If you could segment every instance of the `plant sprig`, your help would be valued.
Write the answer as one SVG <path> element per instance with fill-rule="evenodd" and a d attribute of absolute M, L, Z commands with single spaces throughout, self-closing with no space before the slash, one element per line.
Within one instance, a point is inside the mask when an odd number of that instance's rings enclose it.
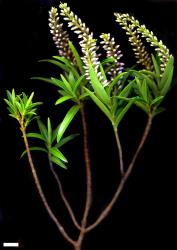
<path fill-rule="evenodd" d="M 14 88 L 12 91 L 13 92 L 7 91 L 7 99 L 4 99 L 8 106 L 9 115 L 17 120 L 24 129 L 26 129 L 26 128 L 33 119 L 37 118 L 37 114 L 36 111 L 38 106 L 42 104 L 42 102 L 33 102 L 33 99 L 34 93 L 33 91 L 29 97 L 23 92 L 19 95 L 16 95 Z"/>

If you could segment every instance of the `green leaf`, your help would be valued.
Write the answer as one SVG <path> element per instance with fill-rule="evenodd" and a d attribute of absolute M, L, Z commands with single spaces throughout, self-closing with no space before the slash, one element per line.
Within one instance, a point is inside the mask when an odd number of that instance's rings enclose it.
<path fill-rule="evenodd" d="M 170 58 L 168 62 L 165 70 L 162 76 L 160 84 L 161 84 L 161 89 L 160 94 L 165 96 L 166 94 L 169 90 L 171 85 L 173 75 L 174 65 L 173 67 L 174 59 L 175 58 L 171 57 Z"/>
<path fill-rule="evenodd" d="M 57 148 L 59 148 L 65 144 L 72 140 L 76 137 L 80 135 L 78 134 L 73 134 L 71 135 L 66 137 L 60 140 L 55 146 Z"/>
<path fill-rule="evenodd" d="M 89 94 L 88 93 L 84 93 L 79 96 L 79 100 L 82 100 L 89 96 Z"/>
<path fill-rule="evenodd" d="M 149 114 L 149 107 L 148 109 L 147 104 L 142 103 L 144 102 L 139 101 L 135 101 L 135 105 L 141 109 L 147 114 Z"/>
<path fill-rule="evenodd" d="M 136 80 L 133 80 L 129 82 L 121 91 L 118 95 L 118 97 L 127 97 L 129 95 L 130 91 L 132 88 L 135 81 Z"/>
<path fill-rule="evenodd" d="M 66 58 L 61 56 L 54 56 L 52 57 L 58 61 L 56 62 L 60 61 L 65 64 L 68 68 L 72 68 L 73 66 L 70 61 Z M 70 71 L 70 70 L 69 69 L 69 71 Z"/>
<path fill-rule="evenodd" d="M 71 62 L 71 61 L 67 59 L 64 57 L 56 56 L 54 56 L 52 57 L 62 62 L 67 66 L 69 70 L 68 72 L 68 74 L 71 70 L 76 77 L 77 79 L 79 77 L 79 73 L 77 71 L 75 67 Z"/>
<path fill-rule="evenodd" d="M 62 83 L 64 82 L 56 78 L 52 77 L 51 78 L 52 84 L 63 89 L 63 90 L 67 91 L 67 89 L 64 83 Z"/>
<path fill-rule="evenodd" d="M 8 109 L 10 113 L 14 115 L 14 118 L 17 118 L 18 112 L 17 107 L 16 109 L 16 105 L 15 107 L 11 102 L 6 99 L 4 99 L 4 100 L 9 107 Z"/>
<path fill-rule="evenodd" d="M 45 78 L 45 77 L 31 77 L 30 79 L 32 79 L 32 80 L 40 80 L 55 85 L 55 86 L 60 86 L 51 79 L 49 78 Z M 54 79 L 54 78 L 53 78 Z"/>
<path fill-rule="evenodd" d="M 144 79 L 141 86 L 141 92 L 144 100 L 147 102 L 149 101 L 148 98 L 148 87 L 145 79 Z"/>
<path fill-rule="evenodd" d="M 60 75 L 62 80 L 65 85 L 66 88 L 69 93 L 71 93 L 72 96 L 73 94 L 73 92 L 70 84 L 62 74 Z"/>
<path fill-rule="evenodd" d="M 39 139 L 43 141 L 45 141 L 45 139 L 41 134 L 37 133 L 27 133 L 26 136 L 30 138 L 35 138 Z"/>
<path fill-rule="evenodd" d="M 73 98 L 72 96 L 62 96 L 64 97 L 60 97 L 55 103 L 55 105 L 58 105 L 64 102 Z"/>
<path fill-rule="evenodd" d="M 114 63 L 115 61 L 116 60 L 112 57 L 109 57 L 101 61 L 101 65 L 104 66 L 105 64 Z"/>
<path fill-rule="evenodd" d="M 50 146 L 52 142 L 52 130 L 50 118 L 48 116 L 47 122 L 47 126 L 48 138 L 48 142 Z"/>
<path fill-rule="evenodd" d="M 110 98 L 106 92 L 104 88 L 100 82 L 92 66 L 91 66 L 89 70 L 91 82 L 95 93 L 100 100 L 104 103 L 108 105 L 109 105 L 110 101 Z"/>
<path fill-rule="evenodd" d="M 104 70 L 102 65 L 100 63 L 100 70 L 102 74 L 104 80 L 107 80 L 107 78 Z"/>
<path fill-rule="evenodd" d="M 58 165 L 63 168 L 66 169 L 67 169 L 66 165 L 58 158 L 57 158 L 53 156 L 51 157 L 51 161 L 57 165 Z"/>
<path fill-rule="evenodd" d="M 69 41 L 69 46 L 73 54 L 76 61 L 77 65 L 78 66 L 81 73 L 82 74 L 84 74 L 83 63 L 80 56 L 75 47 L 71 41 Z"/>
<path fill-rule="evenodd" d="M 68 162 L 64 155 L 61 153 L 62 152 L 57 149 L 59 148 L 53 147 L 51 148 L 50 148 L 49 152 L 54 156 L 57 158 L 58 158 L 64 162 Z"/>
<path fill-rule="evenodd" d="M 144 75 L 151 76 L 152 78 L 156 78 L 156 74 L 153 72 L 149 70 L 147 70 L 143 69 L 138 72 Z"/>
<path fill-rule="evenodd" d="M 153 54 L 151 55 L 154 67 L 155 72 L 157 79 L 160 79 L 160 69 L 158 64 Z"/>
<path fill-rule="evenodd" d="M 18 110 L 21 115 L 25 115 L 23 114 L 24 110 L 22 106 L 19 102 L 18 103 L 17 100 L 15 104 Z"/>
<path fill-rule="evenodd" d="M 48 139 L 48 134 L 46 126 L 42 123 L 43 122 L 38 119 L 37 121 L 40 132 L 42 136 L 45 140 L 47 143 Z"/>
<path fill-rule="evenodd" d="M 40 147 L 39 147 L 30 147 L 29 150 L 32 151 L 41 151 L 47 153 L 49 152 L 44 148 Z M 21 158 L 28 152 L 26 150 L 21 154 L 20 158 Z"/>
<path fill-rule="evenodd" d="M 31 104 L 34 94 L 34 92 L 32 92 L 26 103 L 25 108 L 26 108 Z"/>
<path fill-rule="evenodd" d="M 169 75 L 172 71 L 173 73 L 173 70 L 174 58 L 171 56 L 168 61 L 167 65 L 161 78 L 161 80 L 159 86 L 160 89 L 164 88 L 164 87 L 166 84 L 167 79 L 169 78 Z"/>
<path fill-rule="evenodd" d="M 82 77 L 81 75 L 75 83 L 73 89 L 73 91 L 75 94 L 82 81 L 85 77 L 85 75 L 82 75 Z"/>
<path fill-rule="evenodd" d="M 128 72 L 123 72 L 119 74 L 118 74 L 111 82 L 108 87 L 108 94 L 110 94 L 112 90 L 112 88 L 113 88 L 115 84 L 117 84 L 119 80 L 120 80 L 125 76 L 129 77 L 127 76 L 129 75 Z"/>
<path fill-rule="evenodd" d="M 11 92 L 8 90 L 6 91 L 7 97 L 10 103 L 11 102 L 13 105 L 15 100 L 13 100 Z"/>
<path fill-rule="evenodd" d="M 131 70 L 132 73 L 140 79 L 142 80 L 145 79 L 148 85 L 152 91 L 154 95 L 154 96 L 158 96 L 159 92 L 158 93 L 158 88 L 155 81 L 159 80 L 156 77 L 155 73 L 147 70 L 142 70 L 138 71 L 134 70 Z"/>
<path fill-rule="evenodd" d="M 133 99 L 129 101 L 126 105 L 121 111 L 122 112 L 118 113 L 117 118 L 116 116 L 115 126 L 117 127 L 127 112 L 130 108 L 134 102 L 136 100 Z"/>
<path fill-rule="evenodd" d="M 40 62 L 48 62 L 57 66 L 63 70 L 69 73 L 70 69 L 69 67 L 62 63 L 56 60 L 48 59 L 44 59 L 39 61 Z"/>
<path fill-rule="evenodd" d="M 52 137 L 52 144 L 54 142 L 57 137 L 58 132 L 60 125 L 60 123 L 53 132 Z"/>
<path fill-rule="evenodd" d="M 164 98 L 164 96 L 160 96 L 156 98 L 151 102 L 151 106 L 155 106 L 159 105 Z"/>
<path fill-rule="evenodd" d="M 91 98 L 100 109 L 108 118 L 112 123 L 112 117 L 111 113 L 108 109 L 100 100 L 100 99 L 97 98 L 95 94 L 86 88 L 84 88 L 85 90 Z"/>
<path fill-rule="evenodd" d="M 57 138 L 57 142 L 59 142 L 67 128 L 75 116 L 78 111 L 79 111 L 79 107 L 78 106 L 74 106 L 72 107 L 71 107 L 69 111 L 67 113 L 60 125 L 58 132 Z"/>
<path fill-rule="evenodd" d="M 72 87 L 74 85 L 76 81 L 72 72 L 73 71 L 70 71 L 68 76 L 68 80 Z"/>

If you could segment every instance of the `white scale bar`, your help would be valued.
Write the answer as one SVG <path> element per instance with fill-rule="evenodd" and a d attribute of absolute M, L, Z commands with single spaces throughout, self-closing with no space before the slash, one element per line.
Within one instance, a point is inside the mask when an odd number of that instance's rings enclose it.
<path fill-rule="evenodd" d="M 12 243 L 14 242 L 10 243 L 4 242 L 3 245 L 3 247 L 19 247 L 19 243 L 17 242 L 16 242 Z"/>

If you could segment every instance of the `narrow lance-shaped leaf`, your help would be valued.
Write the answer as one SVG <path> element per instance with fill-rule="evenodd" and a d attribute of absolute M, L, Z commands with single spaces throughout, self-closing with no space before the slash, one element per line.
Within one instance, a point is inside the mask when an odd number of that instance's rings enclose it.
<path fill-rule="evenodd" d="M 39 118 L 37 121 L 40 132 L 43 137 L 44 139 L 45 137 L 45 141 L 47 141 L 48 135 L 47 130 L 45 126 L 42 122 L 41 120 L 40 122 Z"/>
<path fill-rule="evenodd" d="M 110 98 L 106 92 L 104 88 L 100 82 L 92 66 L 91 66 L 89 70 L 91 82 L 96 95 L 97 95 L 98 98 L 104 103 L 108 105 L 110 102 Z"/>
<path fill-rule="evenodd" d="M 65 169 L 67 169 L 66 165 L 58 158 L 57 158 L 53 156 L 52 155 L 51 160 L 52 162 L 61 167 Z"/>
<path fill-rule="evenodd" d="M 25 108 L 26 108 L 31 104 L 34 94 L 34 92 L 32 92 L 26 103 Z"/>
<path fill-rule="evenodd" d="M 164 98 L 164 96 L 160 96 L 156 98 L 151 102 L 151 106 L 157 106 L 161 103 Z"/>
<path fill-rule="evenodd" d="M 134 102 L 136 100 L 133 99 L 129 101 L 127 105 L 126 103 L 126 105 L 119 114 L 118 114 L 115 122 L 115 126 L 117 127 L 127 112 L 130 108 Z"/>
<path fill-rule="evenodd" d="M 53 84 L 52 80 L 50 78 L 40 77 L 32 77 L 29 79 L 34 80 L 39 80 L 49 83 Z M 55 85 L 56 85 L 56 84 L 55 83 Z"/>
<path fill-rule="evenodd" d="M 56 140 L 58 132 L 60 125 L 60 123 L 53 132 L 52 135 L 52 143 Z"/>
<path fill-rule="evenodd" d="M 68 162 L 66 158 L 61 152 L 62 151 L 60 151 L 55 147 L 51 147 L 53 148 L 50 148 L 49 152 L 54 156 L 57 158 L 58 158 L 64 162 Z"/>
<path fill-rule="evenodd" d="M 61 139 L 55 146 L 57 148 L 59 148 L 65 144 L 72 140 L 76 137 L 80 135 L 78 134 L 73 134 L 71 135 Z"/>
<path fill-rule="evenodd" d="M 48 62 L 57 66 L 63 70 L 69 73 L 70 72 L 70 68 L 64 64 L 56 60 L 48 59 L 44 59 L 39 61 L 40 62 Z"/>
<path fill-rule="evenodd" d="M 143 98 L 147 103 L 148 101 L 148 87 L 145 79 L 144 79 L 141 86 L 141 91 Z"/>
<path fill-rule="evenodd" d="M 174 66 L 173 67 L 174 62 L 174 58 L 171 56 L 168 62 L 164 72 L 161 79 L 160 84 L 161 91 L 161 95 L 165 95 L 168 91 L 170 87 L 172 81 Z"/>
<path fill-rule="evenodd" d="M 63 82 L 64 83 L 67 90 L 72 96 L 73 94 L 73 92 L 69 82 L 67 81 L 65 77 L 61 74 L 62 75 L 60 75 Z"/>
<path fill-rule="evenodd" d="M 29 147 L 30 151 L 39 151 L 47 153 L 49 152 L 44 148 L 40 147 L 30 147 L 30 149 Z M 21 158 L 27 153 L 26 149 L 21 155 L 21 157 L 19 158 Z"/>
<path fill-rule="evenodd" d="M 73 73 L 76 77 L 77 79 L 79 76 L 79 75 L 75 67 L 69 60 L 64 57 L 56 56 L 54 56 L 52 57 L 62 62 L 64 62 L 64 63 L 69 70 L 68 72 L 68 74 L 71 70 Z"/>
<path fill-rule="evenodd" d="M 58 105 L 64 102 L 73 98 L 72 96 L 62 96 L 64 97 L 60 97 L 55 103 L 55 105 Z"/>
<path fill-rule="evenodd" d="M 72 85 L 74 85 L 76 81 L 72 72 L 73 71 L 70 71 L 68 76 L 68 80 L 72 87 L 74 86 Z"/>
<path fill-rule="evenodd" d="M 84 74 L 83 63 L 78 52 L 77 51 L 75 47 L 71 41 L 69 41 L 69 46 L 73 54 L 76 61 L 77 65 L 78 66 L 81 73 L 82 74 Z"/>
<path fill-rule="evenodd" d="M 75 83 L 73 89 L 74 93 L 75 93 L 80 85 L 81 85 L 82 81 L 83 79 L 84 81 L 85 75 L 82 75 L 82 77 L 81 75 Z"/>
<path fill-rule="evenodd" d="M 169 90 L 172 82 L 173 72 L 174 69 L 172 68 L 169 72 L 168 76 L 163 88 L 160 92 L 160 94 L 165 96 Z"/>
<path fill-rule="evenodd" d="M 151 55 L 154 67 L 155 71 L 155 72 L 157 79 L 160 79 L 160 69 L 158 64 L 153 54 Z"/>
<path fill-rule="evenodd" d="M 133 80 L 129 82 L 121 91 L 118 96 L 119 97 L 127 97 L 129 95 L 130 91 L 132 88 L 134 84 L 135 80 Z"/>
<path fill-rule="evenodd" d="M 30 138 L 35 138 L 39 139 L 43 141 L 45 141 L 45 139 L 41 134 L 37 133 L 27 133 L 26 136 Z"/>
<path fill-rule="evenodd" d="M 52 141 L 52 130 L 50 118 L 48 118 L 47 121 L 47 125 L 48 139 L 48 144 L 51 145 Z"/>
<path fill-rule="evenodd" d="M 52 77 L 51 78 L 51 79 L 54 85 L 58 86 L 57 87 L 61 88 L 69 95 L 71 95 L 71 89 L 69 88 L 68 90 L 68 86 L 66 86 L 64 82 L 56 78 Z"/>
<path fill-rule="evenodd" d="M 85 90 L 91 98 L 100 109 L 108 118 L 112 123 L 112 118 L 111 114 L 109 110 L 105 105 L 105 104 L 100 101 L 93 92 L 92 92 L 86 88 L 84 88 Z"/>
<path fill-rule="evenodd" d="M 59 142 L 67 128 L 75 116 L 79 109 L 79 107 L 78 106 L 75 106 L 71 107 L 69 111 L 67 113 L 60 125 L 58 132 L 57 138 L 57 142 Z"/>
<path fill-rule="evenodd" d="M 110 94 L 112 90 L 115 85 L 116 84 L 117 84 L 119 80 L 120 80 L 125 76 L 127 75 L 128 77 L 128 73 L 127 72 L 123 72 L 119 74 L 111 81 L 111 82 L 108 86 L 108 94 Z"/>

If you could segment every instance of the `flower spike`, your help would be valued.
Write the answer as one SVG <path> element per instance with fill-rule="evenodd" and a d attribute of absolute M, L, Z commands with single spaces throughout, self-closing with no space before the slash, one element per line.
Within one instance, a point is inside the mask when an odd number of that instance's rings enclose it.
<path fill-rule="evenodd" d="M 61 23 L 59 17 L 57 8 L 54 7 L 53 6 L 49 12 L 49 21 L 50 33 L 52 34 L 53 40 L 55 44 L 58 49 L 59 55 L 64 57 L 72 61 L 73 61 L 73 56 L 71 51 L 69 47 L 69 36 L 67 32 L 63 30 L 63 23 Z"/>
<path fill-rule="evenodd" d="M 150 70 L 152 67 L 152 63 L 150 55 L 149 55 L 144 46 L 136 28 L 136 27 L 139 22 L 132 17 L 129 16 L 129 14 L 123 14 L 115 13 L 116 19 L 116 20 L 122 27 L 126 32 L 126 33 L 129 37 L 129 41 L 133 48 L 134 53 L 137 60 L 137 63 L 142 65 L 148 70 Z"/>
<path fill-rule="evenodd" d="M 114 37 L 111 38 L 111 36 L 109 32 L 108 34 L 102 33 L 100 36 L 101 40 L 102 39 L 101 43 L 103 46 L 103 48 L 106 52 L 108 59 L 109 57 L 114 59 L 114 65 L 108 72 L 108 73 L 111 77 L 111 80 L 115 78 L 115 76 L 122 72 L 122 71 L 124 67 L 124 63 L 120 62 L 120 58 L 123 56 L 121 51 L 119 49 L 120 45 L 117 45 L 116 46 Z"/>
<path fill-rule="evenodd" d="M 86 24 L 81 21 L 82 20 L 69 9 L 71 8 L 67 6 L 67 3 L 60 3 L 61 14 L 64 18 L 64 20 L 68 21 L 68 27 L 72 30 L 77 34 L 79 39 L 81 39 L 80 44 L 83 55 L 82 59 L 85 65 L 84 67 L 85 71 L 86 79 L 90 80 L 89 74 L 89 70 L 91 66 L 92 66 L 99 80 L 103 86 L 107 85 L 108 81 L 104 79 L 99 67 L 100 63 L 98 54 L 97 53 L 98 48 L 96 43 L 96 39 L 93 38 L 93 33 L 90 33 L 90 31 L 88 27 L 86 27 Z"/>

